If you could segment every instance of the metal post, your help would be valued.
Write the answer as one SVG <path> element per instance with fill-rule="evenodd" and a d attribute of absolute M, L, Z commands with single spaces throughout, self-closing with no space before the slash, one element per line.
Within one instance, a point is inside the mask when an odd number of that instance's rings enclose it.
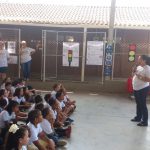
<path fill-rule="evenodd" d="M 113 50 L 114 48 L 113 52 L 113 56 L 112 69 L 112 81 L 114 78 L 114 65 L 115 57 L 116 43 L 116 38 L 117 30 L 115 29 L 114 41 L 114 45 Z"/>
<path fill-rule="evenodd" d="M 84 28 L 84 32 L 83 41 L 83 48 L 82 61 L 82 66 L 81 70 L 82 68 L 81 73 L 81 82 L 84 82 L 85 72 L 85 59 L 86 55 L 85 57 L 86 53 L 86 40 L 87 32 L 87 28 Z"/>
<path fill-rule="evenodd" d="M 111 6 L 110 15 L 109 24 L 108 37 L 108 44 L 111 44 L 112 46 L 113 42 L 113 36 L 114 28 L 115 14 L 115 10 L 116 0 L 112 0 L 111 2 Z"/>
<path fill-rule="evenodd" d="M 106 31 L 104 34 L 104 42 L 103 40 L 104 45 L 103 50 L 104 48 L 103 55 L 102 68 L 102 84 L 104 84 L 104 73 L 105 59 L 105 49 L 106 35 Z"/>
<path fill-rule="evenodd" d="M 41 62 L 41 82 L 43 79 L 43 57 L 44 45 L 44 31 L 42 29 L 42 49 Z"/>
<path fill-rule="evenodd" d="M 112 70 L 113 56 L 112 58 L 113 54 L 112 55 L 113 51 L 113 41 L 114 35 L 113 37 L 114 32 L 114 28 L 115 14 L 115 8 L 116 0 L 112 0 L 111 3 L 110 15 L 109 24 L 108 36 L 108 40 L 106 50 L 105 65 L 105 78 L 106 80 L 110 80 L 112 77 Z"/>
<path fill-rule="evenodd" d="M 20 49 L 21 35 L 21 30 L 19 28 L 19 37 L 18 42 L 19 44 L 18 49 L 19 47 L 18 56 L 18 76 L 20 79 L 21 73 L 21 68 L 20 64 L 21 66 L 20 57 Z"/>
<path fill-rule="evenodd" d="M 57 44 L 56 47 L 56 56 L 53 57 L 56 57 L 56 80 L 58 77 L 58 36 L 59 34 L 57 30 L 56 37 Z"/>
<path fill-rule="evenodd" d="M 44 47 L 43 51 L 44 49 L 43 54 L 43 82 L 45 82 L 45 72 L 46 58 L 46 54 L 45 56 L 46 50 L 46 29 L 44 32 Z"/>

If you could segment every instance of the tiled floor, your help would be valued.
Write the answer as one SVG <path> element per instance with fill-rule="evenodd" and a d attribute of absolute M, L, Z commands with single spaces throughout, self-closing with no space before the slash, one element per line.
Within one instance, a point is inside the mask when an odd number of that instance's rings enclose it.
<path fill-rule="evenodd" d="M 134 123 L 129 121 L 135 114 L 135 103 L 129 99 L 125 96 L 114 95 L 104 94 L 95 95 L 87 93 L 88 94 L 79 94 L 75 93 L 70 95 L 71 98 L 77 100 L 77 109 L 75 113 L 74 113 L 72 117 L 75 121 L 72 132 L 72 136 L 67 146 L 66 150 L 150 150 L 150 122 L 148 127 L 139 127 Z M 150 106 L 148 106 L 148 107 L 150 111 Z"/>

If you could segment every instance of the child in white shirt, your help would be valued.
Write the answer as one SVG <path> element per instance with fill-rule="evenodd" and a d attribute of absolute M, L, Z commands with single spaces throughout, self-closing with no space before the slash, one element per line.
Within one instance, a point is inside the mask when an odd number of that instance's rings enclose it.
<path fill-rule="evenodd" d="M 44 119 L 43 120 L 41 123 L 41 126 L 43 130 L 49 138 L 53 140 L 55 142 L 56 146 L 63 146 L 67 144 L 67 142 L 63 140 L 60 140 L 58 136 L 54 131 L 53 129 L 55 128 L 53 128 L 54 120 L 53 115 L 49 108 L 44 108 L 42 114 Z"/>
<path fill-rule="evenodd" d="M 29 145 L 33 144 L 40 150 L 45 150 L 46 148 L 47 147 L 52 150 L 55 150 L 55 145 L 53 141 L 48 138 L 47 137 L 45 133 L 43 131 L 40 125 L 41 121 L 42 123 L 43 118 L 40 110 L 35 109 L 35 110 L 30 111 L 28 115 L 28 121 L 29 119 L 28 128 L 29 126 L 31 137 L 30 135 Z M 44 142 L 45 140 L 46 145 L 42 145 L 40 142 L 40 140 L 41 138 Z"/>

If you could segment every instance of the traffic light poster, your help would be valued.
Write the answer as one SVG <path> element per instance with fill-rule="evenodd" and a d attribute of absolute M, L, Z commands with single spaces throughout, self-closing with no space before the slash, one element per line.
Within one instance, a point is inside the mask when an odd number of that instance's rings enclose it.
<path fill-rule="evenodd" d="M 79 43 L 73 42 L 63 42 L 63 63 L 62 61 L 63 65 L 64 66 L 75 67 L 79 67 Z"/>
<path fill-rule="evenodd" d="M 87 51 L 86 64 L 89 65 L 102 65 L 103 63 L 103 57 L 104 43 L 103 41 L 88 41 L 87 44 Z"/>
<path fill-rule="evenodd" d="M 129 62 L 134 62 L 135 60 L 136 49 L 136 45 L 134 44 L 130 44 L 129 46 L 128 59 Z"/>

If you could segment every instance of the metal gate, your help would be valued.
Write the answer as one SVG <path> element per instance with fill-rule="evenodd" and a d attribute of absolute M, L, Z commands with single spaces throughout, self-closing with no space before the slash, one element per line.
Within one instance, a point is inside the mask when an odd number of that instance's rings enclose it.
<path fill-rule="evenodd" d="M 42 81 L 55 79 L 60 80 L 82 81 L 94 81 L 98 82 L 103 83 L 104 78 L 103 77 L 104 67 L 105 47 L 106 33 L 104 32 L 87 32 L 85 29 L 84 32 L 70 31 L 59 31 L 47 30 L 43 30 L 42 33 L 43 48 L 42 55 L 41 77 Z M 92 65 L 86 63 L 87 61 L 87 42 L 89 41 L 101 41 L 103 44 L 103 53 L 102 64 L 100 65 L 96 65 L 92 64 Z M 71 51 L 69 47 L 71 44 L 72 48 L 74 46 L 75 51 Z M 68 51 L 66 56 L 65 49 L 66 51 L 65 46 L 68 46 Z M 69 61 L 72 61 L 72 67 L 69 63 Z M 72 59 L 76 60 L 73 65 L 73 63 Z M 68 62 L 68 65 L 65 61 L 66 58 Z M 75 54 L 72 53 L 77 53 L 75 57 Z"/>
<path fill-rule="evenodd" d="M 8 72 L 8 76 L 15 77 L 20 77 L 20 62 L 18 49 L 20 48 L 20 29 L 4 28 L 0 28 L 0 36 L 1 40 L 5 41 L 5 49 L 7 49 L 10 55 L 10 59 L 11 61 L 9 63 Z"/>

